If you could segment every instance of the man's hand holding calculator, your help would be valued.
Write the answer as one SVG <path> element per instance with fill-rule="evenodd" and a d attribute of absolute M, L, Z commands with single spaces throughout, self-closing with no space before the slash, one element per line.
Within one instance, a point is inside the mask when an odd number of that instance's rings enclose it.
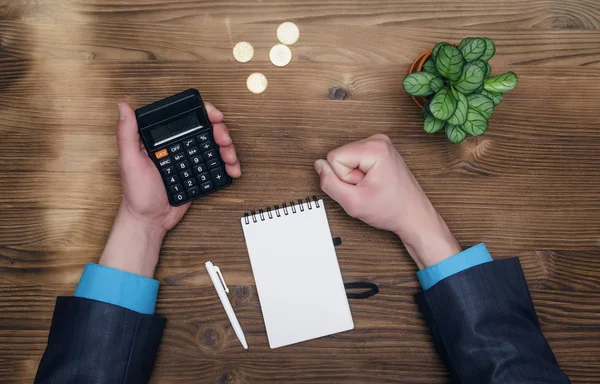
<path fill-rule="evenodd" d="M 121 102 L 118 106 L 119 115 L 116 132 L 120 171 L 123 190 L 123 198 L 109 238 L 99 264 L 152 278 L 164 235 L 178 223 L 190 207 L 191 203 L 178 206 L 170 206 L 161 175 L 147 154 L 141 141 L 134 112 L 127 103 Z M 241 170 L 234 146 L 226 126 L 223 121 L 224 115 L 211 104 L 205 103 L 208 116 L 213 125 L 214 140 L 220 146 L 220 154 L 228 174 L 234 178 L 241 176 Z"/>

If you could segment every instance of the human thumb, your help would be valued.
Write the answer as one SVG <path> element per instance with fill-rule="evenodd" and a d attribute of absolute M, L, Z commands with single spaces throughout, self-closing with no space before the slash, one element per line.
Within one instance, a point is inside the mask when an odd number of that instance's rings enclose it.
<path fill-rule="evenodd" d="M 333 199 L 336 201 L 349 213 L 350 207 L 355 199 L 357 186 L 345 182 L 338 177 L 333 170 L 330 165 L 326 160 L 320 159 L 315 162 L 314 167 L 317 173 L 320 177 L 320 185 L 322 190 Z"/>
<path fill-rule="evenodd" d="M 120 102 L 118 105 L 118 119 L 116 129 L 116 133 L 119 156 L 123 159 L 140 154 L 141 149 L 140 138 L 139 138 L 137 123 L 133 109 L 125 102 Z"/>

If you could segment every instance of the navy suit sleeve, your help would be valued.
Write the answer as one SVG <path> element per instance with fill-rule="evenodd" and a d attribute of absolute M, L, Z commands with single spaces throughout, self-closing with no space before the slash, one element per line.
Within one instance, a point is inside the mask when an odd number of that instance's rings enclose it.
<path fill-rule="evenodd" d="M 431 331 L 436 349 L 447 367 L 454 383 L 569 383 L 569 379 L 560 368 L 550 347 L 542 332 L 519 260 L 515 258 L 481 264 L 444 279 L 429 289 L 416 295 L 417 302 Z"/>
<path fill-rule="evenodd" d="M 48 345 L 44 353 L 34 383 L 59 383 L 63 384 L 80 383 L 108 384 L 133 383 L 148 383 L 165 324 L 165 319 L 154 315 L 143 314 L 115 305 L 78 297 L 58 297 L 56 304 L 48 340 Z"/>

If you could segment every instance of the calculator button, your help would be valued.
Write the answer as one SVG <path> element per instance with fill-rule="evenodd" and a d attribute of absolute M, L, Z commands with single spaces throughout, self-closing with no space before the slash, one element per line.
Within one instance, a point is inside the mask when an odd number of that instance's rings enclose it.
<path fill-rule="evenodd" d="M 209 141 L 210 137 L 211 136 L 207 133 L 205 133 L 198 136 L 197 135 L 197 139 L 199 143 L 203 143 L 207 141 Z"/>
<path fill-rule="evenodd" d="M 200 194 L 200 189 L 198 186 L 194 186 L 194 187 L 188 189 L 187 192 L 188 196 L 191 197 L 196 196 Z"/>
<path fill-rule="evenodd" d="M 202 192 L 206 192 L 212 189 L 213 189 L 213 185 L 211 181 L 209 181 L 200 185 L 200 188 Z"/>
<path fill-rule="evenodd" d="M 180 173 L 181 179 L 185 180 L 186 179 L 193 177 L 193 172 L 191 170 L 187 170 Z"/>
<path fill-rule="evenodd" d="M 206 172 L 206 166 L 203 164 L 199 164 L 201 165 L 195 165 L 193 168 L 194 173 L 197 175 L 199 175 L 205 172 Z"/>
<path fill-rule="evenodd" d="M 196 146 L 196 140 L 194 138 L 191 138 L 184 140 L 183 144 L 185 148 L 191 148 Z"/>
<path fill-rule="evenodd" d="M 157 159 L 160 159 L 165 157 L 168 156 L 168 153 L 167 149 L 163 149 L 154 153 Z"/>
<path fill-rule="evenodd" d="M 179 202 L 185 200 L 187 197 L 185 193 L 186 192 L 182 192 L 175 195 L 174 196 L 174 200 Z"/>
<path fill-rule="evenodd" d="M 208 161 L 207 164 L 208 168 L 210 169 L 221 166 L 221 165 L 220 161 L 215 159 L 215 160 Z"/>
<path fill-rule="evenodd" d="M 163 168 L 161 171 L 163 175 L 163 177 L 166 177 L 177 174 L 174 166 L 168 166 L 170 167 Z"/>
<path fill-rule="evenodd" d="M 179 181 L 179 177 L 178 179 L 177 175 L 172 175 L 174 176 L 167 177 L 165 180 L 168 185 L 171 185 L 177 183 Z"/>
<path fill-rule="evenodd" d="M 192 178 L 192 179 L 183 180 L 185 181 L 183 183 L 186 188 L 189 188 L 195 186 L 197 184 L 195 179 Z"/>
<path fill-rule="evenodd" d="M 191 157 L 190 160 L 192 165 L 196 165 L 203 164 L 203 160 L 201 156 L 193 156 L 195 157 Z"/>
<path fill-rule="evenodd" d="M 215 150 L 209 150 L 203 154 L 205 160 L 208 161 L 216 159 L 217 157 Z"/>
<path fill-rule="evenodd" d="M 169 147 L 169 149 L 170 153 L 174 153 L 181 152 L 182 150 L 182 144 L 180 143 L 173 145 Z"/>
<path fill-rule="evenodd" d="M 159 165 L 160 167 L 164 167 L 168 165 L 171 165 L 172 163 L 171 159 L 168 157 L 159 161 Z"/>
<path fill-rule="evenodd" d="M 187 151 L 188 156 L 194 156 L 198 154 L 199 154 L 199 149 L 196 147 L 192 147 L 194 148 L 189 148 Z"/>
<path fill-rule="evenodd" d="M 185 159 L 185 157 L 184 153 L 182 152 L 183 153 L 178 153 L 174 155 L 173 156 L 175 162 L 183 161 L 181 160 Z"/>
<path fill-rule="evenodd" d="M 197 177 L 199 182 L 199 183 L 203 183 L 209 181 L 210 181 L 210 177 L 208 173 L 202 173 Z"/>
<path fill-rule="evenodd" d="M 217 187 L 224 185 L 228 182 L 227 177 L 224 173 L 222 168 L 218 167 L 220 168 L 213 169 L 210 171 L 212 178 L 212 179 Z"/>
<path fill-rule="evenodd" d="M 170 192 L 173 194 L 179 193 L 183 191 L 183 187 L 182 184 L 176 184 L 169 187 Z"/>
<path fill-rule="evenodd" d="M 189 169 L 189 164 L 187 160 L 185 160 L 177 164 L 177 169 L 182 170 Z"/>
<path fill-rule="evenodd" d="M 214 148 L 214 144 L 211 142 L 207 142 L 200 144 L 200 148 L 204 151 L 207 151 Z"/>

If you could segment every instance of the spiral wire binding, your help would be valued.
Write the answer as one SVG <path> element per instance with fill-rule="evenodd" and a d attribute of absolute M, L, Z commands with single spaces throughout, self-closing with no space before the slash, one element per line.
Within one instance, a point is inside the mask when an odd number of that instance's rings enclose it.
<path fill-rule="evenodd" d="M 293 200 L 289 202 L 289 210 L 286 202 L 282 203 L 281 208 L 279 205 L 269 206 L 264 209 L 259 209 L 258 212 L 254 211 L 244 213 L 244 220 L 246 225 L 250 225 L 250 219 L 254 223 L 258 223 L 258 220 L 264 221 L 272 219 L 276 217 L 281 217 L 281 215 L 289 215 L 290 213 L 294 214 L 305 211 L 306 209 L 311 210 L 313 209 L 313 203 L 315 208 L 320 208 L 321 206 L 316 196 L 312 196 L 312 200 L 308 196 L 305 200 L 299 199 L 295 203 Z M 274 211 L 276 215 L 272 215 Z"/>

